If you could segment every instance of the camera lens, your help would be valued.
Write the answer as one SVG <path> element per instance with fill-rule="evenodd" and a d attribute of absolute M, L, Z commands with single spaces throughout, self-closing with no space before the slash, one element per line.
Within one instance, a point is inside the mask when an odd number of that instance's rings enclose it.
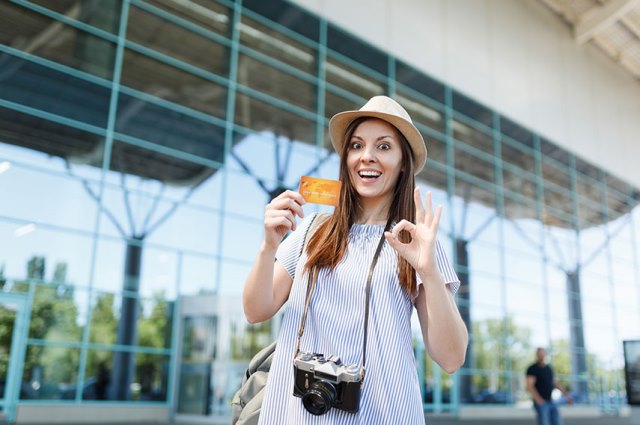
<path fill-rule="evenodd" d="M 304 394 L 302 397 L 302 402 L 306 410 L 310 413 L 316 415 L 322 415 L 328 412 L 334 403 L 336 395 L 336 389 L 331 383 L 324 381 L 316 381 L 311 386 Z"/>

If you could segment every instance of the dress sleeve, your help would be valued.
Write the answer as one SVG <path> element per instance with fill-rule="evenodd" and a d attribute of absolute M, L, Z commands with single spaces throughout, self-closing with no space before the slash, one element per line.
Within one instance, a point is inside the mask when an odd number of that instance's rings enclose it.
<path fill-rule="evenodd" d="M 444 283 L 448 285 L 448 288 L 454 296 L 460 287 L 460 281 L 439 240 L 436 240 L 436 260 L 437 266 L 444 279 Z M 418 286 L 423 283 L 420 277 L 416 272 L 417 282 Z"/>
<path fill-rule="evenodd" d="M 276 255 L 276 259 L 286 270 L 293 280 L 295 276 L 295 272 L 300 255 L 304 237 L 308 229 L 317 213 L 314 213 L 307 216 L 298 224 L 297 229 L 293 232 L 289 233 L 279 246 Z"/>

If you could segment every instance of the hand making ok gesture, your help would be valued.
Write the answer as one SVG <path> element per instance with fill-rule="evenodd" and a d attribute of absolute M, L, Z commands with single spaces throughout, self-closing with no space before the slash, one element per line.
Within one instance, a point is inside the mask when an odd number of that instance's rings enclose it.
<path fill-rule="evenodd" d="M 397 251 L 399 255 L 406 259 L 413 268 L 417 271 L 419 275 L 425 278 L 439 272 L 436 262 L 436 240 L 442 208 L 442 206 L 438 206 L 434 214 L 432 203 L 432 196 L 430 191 L 425 195 L 426 209 L 423 205 L 420 195 L 420 190 L 416 187 L 414 194 L 415 206 L 416 204 L 415 224 L 403 219 L 395 225 L 391 232 L 385 232 L 386 241 Z M 398 235 L 403 230 L 407 231 L 411 236 L 411 242 L 407 243 L 403 243 L 398 239 Z"/>

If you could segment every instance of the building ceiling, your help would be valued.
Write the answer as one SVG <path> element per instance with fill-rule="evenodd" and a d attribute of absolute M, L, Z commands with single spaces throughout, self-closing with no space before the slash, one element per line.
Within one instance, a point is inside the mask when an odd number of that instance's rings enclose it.
<path fill-rule="evenodd" d="M 562 18 L 573 30 L 574 39 L 578 44 L 593 43 L 620 66 L 640 81 L 640 0 L 540 0 Z"/>

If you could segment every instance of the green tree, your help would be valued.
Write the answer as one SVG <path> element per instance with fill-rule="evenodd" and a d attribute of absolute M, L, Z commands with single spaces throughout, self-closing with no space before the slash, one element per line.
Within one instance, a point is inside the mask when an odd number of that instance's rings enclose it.
<path fill-rule="evenodd" d="M 0 384 L 4 384 L 7 377 L 9 357 L 15 319 L 16 317 L 15 311 L 12 310 L 0 305 Z"/>
<path fill-rule="evenodd" d="M 113 294 L 104 293 L 97 295 L 92 310 L 90 322 L 89 339 L 92 343 L 109 345 L 115 343 L 117 330 L 117 319 L 114 312 L 114 300 L 115 298 Z M 98 369 L 98 365 L 103 361 L 107 366 L 111 364 L 112 353 L 109 351 L 103 351 L 89 350 L 87 357 L 86 377 L 94 375 Z"/>
<path fill-rule="evenodd" d="M 492 318 L 473 322 L 473 354 L 476 368 L 483 371 L 473 376 L 472 383 L 476 392 L 483 389 L 508 391 L 512 388 L 519 388 L 517 381 L 524 371 L 532 356 L 531 339 L 532 332 L 529 328 L 518 326 L 510 315 L 502 319 Z M 509 382 L 509 377 L 504 371 L 510 366 L 513 382 Z"/>
<path fill-rule="evenodd" d="M 164 348 L 170 346 L 171 334 L 171 315 L 173 306 L 166 301 L 164 292 L 154 294 L 148 315 L 141 306 L 138 324 L 138 344 L 145 347 Z M 144 353 L 139 353 L 136 357 L 136 375 L 140 385 L 140 393 L 132 396 L 137 397 L 165 400 L 166 396 L 166 379 L 168 367 L 168 356 Z"/>
<path fill-rule="evenodd" d="M 54 284 L 45 282 L 46 263 L 44 257 L 33 256 L 27 264 L 27 279 L 23 281 L 16 281 L 13 288 L 20 292 L 27 292 L 30 284 L 35 285 L 34 297 L 31 305 L 31 315 L 29 325 L 29 338 L 38 340 L 57 341 L 79 341 L 82 333 L 82 328 L 77 322 L 78 310 L 74 300 L 74 288 L 65 282 L 67 266 L 63 263 L 56 264 L 54 276 L 57 280 Z M 23 380 L 39 379 L 44 383 L 71 383 L 77 375 L 79 349 L 73 349 L 35 345 L 29 345 L 25 358 Z M 41 395 L 48 396 L 44 389 Z"/>

